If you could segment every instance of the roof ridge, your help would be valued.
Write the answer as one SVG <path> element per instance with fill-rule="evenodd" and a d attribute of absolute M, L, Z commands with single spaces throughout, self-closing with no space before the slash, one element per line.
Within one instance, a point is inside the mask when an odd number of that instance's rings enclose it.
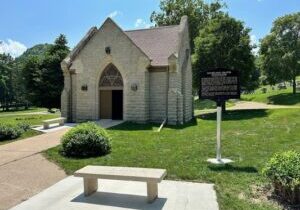
<path fill-rule="evenodd" d="M 140 31 L 151 30 L 155 30 L 167 28 L 177 27 L 181 25 L 167 25 L 169 26 L 164 26 L 154 27 L 150 28 L 138 29 L 124 30 L 124 32 L 131 32 Z"/>

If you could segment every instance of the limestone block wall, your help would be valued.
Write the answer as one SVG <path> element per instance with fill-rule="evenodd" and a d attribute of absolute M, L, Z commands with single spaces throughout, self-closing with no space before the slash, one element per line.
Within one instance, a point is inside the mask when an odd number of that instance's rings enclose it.
<path fill-rule="evenodd" d="M 70 106 L 70 76 L 67 69 L 63 69 L 64 77 L 64 88 L 61 95 L 61 116 L 66 118 L 69 122 L 71 120 L 70 117 L 70 112 L 69 114 Z"/>
<path fill-rule="evenodd" d="M 144 122 L 149 120 L 149 107 L 148 103 L 145 99 L 149 98 L 149 78 L 147 75 L 147 68 L 151 62 L 140 49 L 135 46 L 132 42 L 117 25 L 108 19 L 90 40 L 76 57 L 71 66 L 70 69 L 74 69 L 76 76 L 73 80 L 73 110 L 77 116 L 74 117 L 75 121 L 88 120 L 95 120 L 99 119 L 99 81 L 102 73 L 107 65 L 112 64 L 118 69 L 122 76 L 124 85 L 123 90 L 123 119 L 129 121 Z M 133 91 L 130 86 L 136 83 L 138 87 L 137 91 Z M 80 88 L 84 85 L 88 85 L 88 90 L 83 92 Z M 111 51 L 109 55 L 105 52 L 105 47 L 110 47 Z"/>
<path fill-rule="evenodd" d="M 182 105 L 183 113 L 183 121 L 186 122 L 190 120 L 193 116 L 193 106 L 192 85 L 192 70 L 191 63 L 189 34 L 187 17 L 183 17 L 181 20 L 180 28 L 181 27 L 179 35 L 181 41 L 179 45 L 178 52 L 178 65 L 180 68 L 182 77 L 181 78 L 182 84 L 181 88 L 181 92 L 183 96 L 183 101 Z"/>
<path fill-rule="evenodd" d="M 161 123 L 166 117 L 166 110 L 167 100 L 168 94 L 167 96 L 168 90 L 168 73 L 167 71 L 159 72 L 155 72 L 155 71 L 150 73 L 150 119 L 152 122 L 156 122 Z"/>

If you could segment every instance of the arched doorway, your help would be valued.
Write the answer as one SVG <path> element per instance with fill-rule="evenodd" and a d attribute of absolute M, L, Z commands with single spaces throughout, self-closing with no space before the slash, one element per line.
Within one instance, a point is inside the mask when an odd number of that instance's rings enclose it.
<path fill-rule="evenodd" d="M 99 85 L 99 102 L 100 108 L 99 106 L 100 112 L 100 119 L 107 119 L 122 120 L 123 118 L 123 80 L 121 75 L 117 68 L 112 64 L 109 64 L 104 70 L 100 78 Z"/>

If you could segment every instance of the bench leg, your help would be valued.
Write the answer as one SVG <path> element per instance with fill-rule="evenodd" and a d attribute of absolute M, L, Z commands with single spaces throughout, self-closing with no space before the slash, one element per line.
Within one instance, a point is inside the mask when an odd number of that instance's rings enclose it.
<path fill-rule="evenodd" d="M 44 129 L 49 129 L 49 124 L 44 124 L 43 128 L 44 126 Z"/>
<path fill-rule="evenodd" d="M 91 195 L 92 194 L 97 191 L 98 187 L 98 180 L 93 178 L 83 178 L 84 184 L 84 195 L 87 196 Z"/>
<path fill-rule="evenodd" d="M 158 186 L 157 182 L 147 182 L 147 191 L 148 203 L 152 203 L 158 196 Z"/>
<path fill-rule="evenodd" d="M 64 124 L 64 122 L 59 122 L 59 126 L 63 126 Z"/>

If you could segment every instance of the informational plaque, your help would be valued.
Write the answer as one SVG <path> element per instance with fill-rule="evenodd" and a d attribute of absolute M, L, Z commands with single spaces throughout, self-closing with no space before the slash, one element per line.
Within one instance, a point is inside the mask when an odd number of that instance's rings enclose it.
<path fill-rule="evenodd" d="M 240 99 L 240 89 L 239 76 L 239 72 L 227 69 L 221 68 L 210 70 L 201 73 L 200 88 L 200 99 L 208 99 L 216 101 L 217 105 L 217 135 L 216 158 L 211 158 L 207 160 L 209 162 L 213 164 L 225 164 L 233 162 L 232 160 L 225 158 L 221 158 L 221 132 L 222 110 L 222 105 L 226 100 L 231 99 Z"/>
<path fill-rule="evenodd" d="M 239 72 L 237 71 L 230 70 L 228 69 L 219 68 L 207 71 L 201 73 L 200 88 L 200 95 L 201 99 L 208 99 L 213 100 L 219 102 L 224 101 L 230 99 L 239 99 L 240 97 L 240 91 Z"/>

